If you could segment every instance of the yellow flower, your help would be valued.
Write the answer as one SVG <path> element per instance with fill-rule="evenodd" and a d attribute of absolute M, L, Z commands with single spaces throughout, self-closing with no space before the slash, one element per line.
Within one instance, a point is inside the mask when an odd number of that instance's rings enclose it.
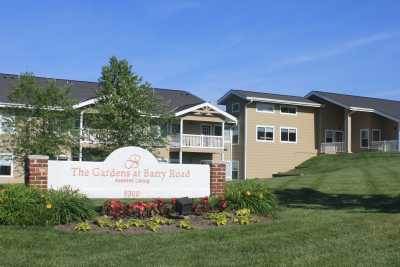
<path fill-rule="evenodd" d="M 47 209 L 51 209 L 52 208 L 52 204 L 50 203 L 49 202 L 46 206 Z"/>
<path fill-rule="evenodd" d="M 246 191 L 245 195 L 247 196 L 251 196 L 251 192 L 250 191 Z"/>

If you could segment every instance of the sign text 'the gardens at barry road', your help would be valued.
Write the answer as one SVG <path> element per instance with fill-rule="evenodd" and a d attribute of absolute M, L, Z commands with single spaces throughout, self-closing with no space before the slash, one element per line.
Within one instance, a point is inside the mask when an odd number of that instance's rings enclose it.
<path fill-rule="evenodd" d="M 48 184 L 49 188 L 59 188 L 66 185 L 70 185 L 73 189 L 78 189 L 89 197 L 96 198 L 154 198 L 158 197 L 162 198 L 179 197 L 201 197 L 209 195 L 210 187 L 209 165 L 181 164 L 175 164 L 159 163 L 155 157 L 148 151 L 138 147 L 126 147 L 118 149 L 110 154 L 104 162 L 49 161 L 49 179 Z"/>

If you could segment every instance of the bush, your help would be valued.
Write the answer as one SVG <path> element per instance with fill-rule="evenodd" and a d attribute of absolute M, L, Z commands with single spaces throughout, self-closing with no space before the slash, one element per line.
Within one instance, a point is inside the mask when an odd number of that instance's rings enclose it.
<path fill-rule="evenodd" d="M 47 202 L 53 205 L 51 214 L 52 216 L 50 220 L 52 224 L 65 224 L 80 221 L 84 221 L 90 219 L 96 215 L 92 201 L 90 200 L 84 195 L 80 193 L 76 190 L 73 190 L 69 187 L 64 187 L 58 190 L 49 190 L 46 195 L 47 195 Z"/>
<path fill-rule="evenodd" d="M 225 197 L 228 203 L 229 208 L 237 210 L 245 208 L 249 209 L 251 213 L 265 215 L 273 215 L 274 211 L 276 210 L 277 204 L 275 195 L 272 193 L 265 182 L 257 180 L 249 180 L 245 181 L 237 181 L 226 183 Z"/>
<path fill-rule="evenodd" d="M 94 216 L 95 214 L 91 201 L 81 194 L 76 191 L 66 188 L 59 190 L 52 190 L 44 192 L 36 188 L 23 185 L 7 185 L 0 188 L 0 224 L 11 225 L 47 225 L 64 224 L 74 222 L 83 221 Z"/>

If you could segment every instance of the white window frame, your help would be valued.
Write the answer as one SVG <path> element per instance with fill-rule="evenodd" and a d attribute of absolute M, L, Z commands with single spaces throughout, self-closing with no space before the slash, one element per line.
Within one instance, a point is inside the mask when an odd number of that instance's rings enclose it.
<path fill-rule="evenodd" d="M 374 142 L 378 142 L 382 140 L 381 129 L 372 129 L 371 134 L 371 141 Z M 374 132 L 379 132 L 379 140 L 373 140 L 374 136 Z"/>
<path fill-rule="evenodd" d="M 257 102 L 256 105 L 256 112 L 265 113 L 275 113 L 275 105 L 271 103 L 259 102 Z M 267 110 L 263 110 L 259 109 L 260 105 L 267 105 L 271 107 L 272 107 L 272 111 Z"/>
<path fill-rule="evenodd" d="M 265 125 L 256 125 L 256 142 L 269 143 L 274 143 L 275 141 L 275 126 Z M 258 128 L 264 128 L 264 129 L 268 128 L 272 128 L 273 138 L 272 140 L 262 140 L 258 139 Z"/>
<path fill-rule="evenodd" d="M 240 103 L 236 102 L 233 102 L 231 105 L 231 112 L 234 113 L 239 113 L 240 111 Z"/>
<path fill-rule="evenodd" d="M 239 145 L 240 143 L 240 125 L 238 124 L 232 127 L 232 136 L 231 134 L 232 140 L 232 145 Z M 234 143 L 233 140 L 235 130 L 233 129 L 237 129 L 237 138 L 238 136 L 237 141 L 238 139 L 237 143 Z"/>
<path fill-rule="evenodd" d="M 5 134 L 15 133 L 15 126 L 13 125 L 8 127 L 8 129 L 7 130 L 4 126 L 3 128 L 3 123 L 7 121 L 14 120 L 15 120 L 15 116 L 14 115 L 10 115 L 0 114 L 0 135 Z"/>
<path fill-rule="evenodd" d="M 14 157 L 12 153 L 0 153 L 0 156 L 11 156 L 10 174 L 11 175 L 0 175 L 0 178 L 13 178 L 14 176 Z"/>
<path fill-rule="evenodd" d="M 280 143 L 289 144 L 297 144 L 299 139 L 298 129 L 295 127 L 291 127 L 283 126 L 281 127 L 280 128 Z M 296 132 L 296 140 L 295 142 L 291 141 L 289 141 L 289 130 L 295 130 Z M 288 131 L 288 141 L 282 141 L 282 129 L 287 129 Z"/>
<path fill-rule="evenodd" d="M 298 110 L 299 109 L 295 106 L 287 105 L 280 105 L 280 114 L 285 115 L 293 116 L 297 116 Z M 294 113 L 288 113 L 282 112 L 282 107 L 293 108 L 294 108 L 296 112 Z"/>
<path fill-rule="evenodd" d="M 367 148 L 367 149 L 369 148 L 370 140 L 370 134 L 369 129 L 360 129 L 360 148 L 364 148 L 363 149 Z M 368 146 L 365 146 L 367 147 L 362 146 L 362 132 L 367 132 Z"/>
<path fill-rule="evenodd" d="M 324 139 L 325 143 L 329 143 L 327 141 L 327 134 L 328 132 L 332 132 L 334 133 L 333 136 L 333 142 L 331 143 L 337 143 L 336 140 L 336 135 L 338 132 L 342 133 L 343 138 L 343 142 L 344 144 L 344 139 L 345 137 L 344 132 L 343 130 L 329 129 L 325 129 L 325 137 Z"/>

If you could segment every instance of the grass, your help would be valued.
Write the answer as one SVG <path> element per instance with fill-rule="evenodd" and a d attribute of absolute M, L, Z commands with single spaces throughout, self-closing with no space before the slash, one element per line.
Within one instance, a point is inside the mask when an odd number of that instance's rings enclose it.
<path fill-rule="evenodd" d="M 396 266 L 400 265 L 400 198 L 400 155 L 369 153 L 339 156 L 322 156 L 306 162 L 299 167 L 304 176 L 275 178 L 267 181 L 279 198 L 281 208 L 275 221 L 270 225 L 233 226 L 221 229 L 188 231 L 183 233 L 150 234 L 130 236 L 124 235 L 105 235 L 81 233 L 71 234 L 59 232 L 51 228 L 39 227 L 22 228 L 0 226 L 0 266 L 28 266 L 83 266 L 245 266 Z"/>

